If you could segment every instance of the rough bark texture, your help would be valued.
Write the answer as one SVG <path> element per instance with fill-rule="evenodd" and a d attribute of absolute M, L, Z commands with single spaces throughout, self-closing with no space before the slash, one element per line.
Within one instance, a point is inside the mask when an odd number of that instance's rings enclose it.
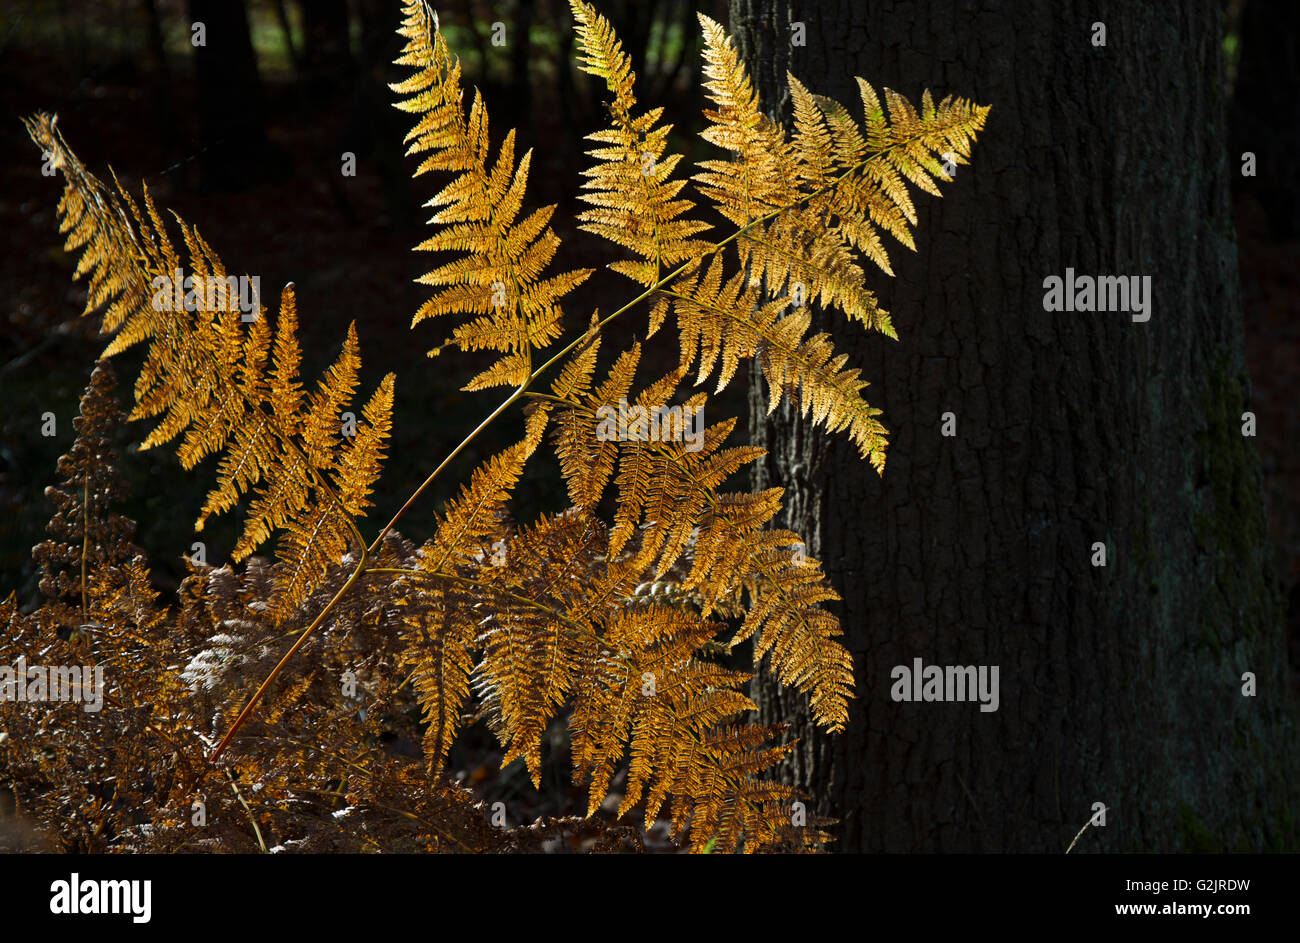
<path fill-rule="evenodd" d="M 1251 399 L 1244 361 L 1235 236 L 1229 215 L 1219 4 L 1036 2 L 797 3 L 731 0 L 731 24 L 768 110 L 787 119 L 786 67 L 812 89 L 858 108 L 853 74 L 918 101 L 924 87 L 994 106 L 972 161 L 940 200 L 918 194 L 918 254 L 894 245 L 895 279 L 869 275 L 902 340 L 899 344 L 828 318 L 839 344 L 872 382 L 865 394 L 893 435 L 882 479 L 844 441 L 813 434 L 786 409 L 764 418 L 766 395 L 754 389 L 756 439 L 771 451 L 754 484 L 786 486 L 789 525 L 802 532 L 845 599 L 839 611 L 856 665 L 859 696 L 847 734 L 829 739 L 809 729 L 803 700 L 769 685 L 756 688 L 765 721 L 799 716 L 797 756 L 785 773 L 817 795 L 819 811 L 840 818 L 838 848 L 845 851 L 1061 852 L 1102 802 L 1106 826 L 1087 830 L 1073 853 L 1296 848 L 1293 724 L 1277 585 L 1270 572 L 1256 446 L 1240 429 Z M 928 665 L 1000 665 L 1000 710 L 983 714 L 975 703 L 894 703 L 890 669 L 918 657 Z M 1045 313 L 1043 279 L 1069 267 L 1084 275 L 1152 275 L 1152 318 L 1136 324 L 1126 312 Z M 806 47 L 790 48 L 790 21 L 805 23 Z M 1258 697 L 1242 696 L 1242 673 L 1258 675 Z M 941 415 L 955 413 L 957 437 L 941 436 Z M 1096 541 L 1106 544 L 1107 567 L 1090 563 Z M 1090 42 L 1098 20 L 1107 28 L 1105 47 Z"/>

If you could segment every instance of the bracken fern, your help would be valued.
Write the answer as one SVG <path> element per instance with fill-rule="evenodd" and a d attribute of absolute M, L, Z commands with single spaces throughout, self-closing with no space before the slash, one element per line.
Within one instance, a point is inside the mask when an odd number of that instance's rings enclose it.
<path fill-rule="evenodd" d="M 603 81 L 612 95 L 607 126 L 593 133 L 579 226 L 628 252 L 610 267 L 637 285 L 635 298 L 603 318 L 597 313 L 553 353 L 589 269 L 555 272 L 554 206 L 526 209 L 531 151 L 517 157 L 513 129 L 492 153 L 486 104 L 476 91 L 466 112 L 460 68 L 425 1 L 407 0 L 397 107 L 413 116 L 408 153 L 421 155 L 415 175 L 440 174 L 430 237 L 416 247 L 441 261 L 416 281 L 433 289 L 412 320 L 454 319 L 440 346 L 498 355 L 463 388 L 511 390 L 368 543 L 359 529 L 384 458 L 395 391 L 391 373 L 346 426 L 360 362 L 355 326 L 349 327 L 337 360 L 310 391 L 300 384 L 295 295 L 286 285 L 274 321 L 262 307 L 158 305 L 156 284 L 180 269 L 222 285 L 230 275 L 198 231 L 177 216 L 183 246 L 175 246 L 147 189 L 138 203 L 115 179 L 109 188 L 79 163 L 50 116 L 28 119 L 29 134 L 64 178 L 60 228 L 90 283 L 86 311 L 102 310 L 108 357 L 146 343 L 130 420 L 156 419 L 141 448 L 173 443 L 185 469 L 216 455 L 216 482 L 195 523 L 244 505 L 244 529 L 232 555 L 243 569 L 192 564 L 174 607 L 159 606 L 128 523 L 110 513 L 116 409 L 108 363 L 99 365 L 83 403 L 77 443 L 63 462 L 50 541 L 38 547 L 48 602 L 32 615 L 0 602 L 0 654 L 104 665 L 112 679 L 102 713 L 0 702 L 7 737 L 0 750 L 23 806 L 71 849 L 175 850 L 196 847 L 512 851 L 587 835 L 603 850 L 640 842 L 637 833 L 595 817 L 620 769 L 627 771 L 619 817 L 635 812 L 647 827 L 662 817 L 694 851 L 814 849 L 826 841 L 825 822 L 791 815 L 798 793 L 767 775 L 788 748 L 771 745 L 778 730 L 748 723 L 750 675 L 719 658 L 750 640 L 754 667 L 807 694 L 814 720 L 832 733 L 847 725 L 854 673 L 829 604 L 839 598 L 793 532 L 772 527 L 783 492 L 730 492 L 725 486 L 763 450 L 729 442 L 736 420 L 711 424 L 697 438 L 652 434 L 643 420 L 672 403 L 696 411 L 732 380 L 742 361 L 755 361 L 770 390 L 769 412 L 785 399 L 833 433 L 843 433 L 882 474 L 888 434 L 861 393 L 867 384 L 823 332 L 809 335 L 813 302 L 894 338 L 893 323 L 864 285 L 866 262 L 892 275 L 881 233 L 913 248 L 910 185 L 937 195 L 946 167 L 964 162 L 989 110 L 956 97 L 914 106 L 859 79 L 863 123 L 791 77 L 793 134 L 768 120 L 725 30 L 703 15 L 707 140 L 725 152 L 685 179 L 659 110 L 638 106 L 632 65 L 610 25 L 590 4 L 572 0 L 582 70 Z M 521 758 L 539 784 L 544 736 L 553 719 L 567 718 L 575 781 L 588 789 L 587 817 L 503 830 L 443 770 L 450 746 L 469 718 L 484 717 L 505 748 L 504 765 Z M 438 515 L 432 538 L 416 547 L 394 530 L 399 517 L 483 429 L 516 406 L 525 409 L 524 438 L 482 462 Z M 604 325 L 645 309 L 650 339 L 674 316 L 680 356 L 667 375 L 638 383 L 641 341 L 598 364 Z M 557 454 L 570 504 L 527 524 L 510 517 L 511 492 L 546 444 Z M 422 765 L 382 749 L 394 731 L 423 742 Z M 689 183 L 732 227 L 717 239 L 699 216 Z M 614 410 L 641 417 L 617 436 L 601 425 Z M 204 801 L 213 828 L 191 828 L 192 802 Z M 278 534 L 274 563 L 251 555 Z M 598 512 L 612 491 L 613 517 Z"/>

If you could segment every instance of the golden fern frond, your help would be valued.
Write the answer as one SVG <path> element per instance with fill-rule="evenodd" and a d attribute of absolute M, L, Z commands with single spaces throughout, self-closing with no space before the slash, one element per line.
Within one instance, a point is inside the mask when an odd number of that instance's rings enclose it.
<path fill-rule="evenodd" d="M 506 505 L 532 450 L 528 442 L 524 440 L 496 455 L 474 470 L 469 483 L 463 486 L 457 498 L 448 504 L 439 520 L 435 536 L 421 551 L 421 569 L 431 573 L 443 572 L 451 565 L 474 561 L 491 553 L 492 544 L 506 535 Z"/>
<path fill-rule="evenodd" d="M 752 676 L 699 660 L 695 654 L 724 627 L 683 610 L 658 605 L 625 610 L 616 603 L 630 589 L 627 573 L 603 563 L 604 528 L 584 510 L 574 509 L 521 529 L 510 541 L 508 559 L 498 566 L 480 568 L 477 598 L 490 603 L 479 640 L 484 655 L 476 673 L 480 699 L 507 750 L 501 766 L 523 756 L 535 783 L 539 781 L 542 736 L 550 720 L 572 699 L 570 720 L 575 782 L 588 784 L 588 815 L 603 802 L 618 764 L 626 758 L 629 770 L 620 817 L 645 801 L 647 826 L 656 817 L 674 786 L 675 761 L 681 752 L 711 741 L 714 729 L 754 705 L 741 688 Z M 675 816 L 675 831 L 684 835 L 691 819 L 691 804 Z"/>
<path fill-rule="evenodd" d="M 486 615 L 509 606 L 507 596 L 495 597 L 485 587 L 482 576 L 496 571 L 493 561 L 504 560 L 510 527 L 505 507 L 527 461 L 541 440 L 541 429 L 531 425 L 525 439 L 491 458 L 473 471 L 469 481 L 441 513 L 435 534 L 417 553 L 417 587 L 404 590 L 403 663 L 412 669 L 412 681 L 426 721 L 425 754 L 431 770 L 440 768 L 460 723 L 460 711 L 470 697 L 475 651 L 481 644 L 479 623 Z M 516 707 L 522 698 L 512 697 L 517 679 L 526 675 L 529 664 L 508 659 L 500 674 L 507 691 L 498 701 L 504 705 L 516 743 L 526 739 L 518 731 L 532 728 L 523 720 L 534 713 Z M 524 619 L 536 619 L 536 610 L 522 614 Z"/>
<path fill-rule="evenodd" d="M 586 625 L 628 589 L 623 585 L 600 587 L 603 578 L 593 568 L 605 535 L 593 517 L 577 512 L 555 515 L 496 542 L 490 553 L 462 554 L 452 560 L 436 551 L 436 544 L 463 544 L 468 533 L 504 533 L 500 484 L 518 453 L 507 452 L 488 463 L 449 511 L 437 538 L 421 549 L 414 585 L 403 587 L 404 663 L 413 668 L 412 677 L 428 728 L 425 739 L 426 758 L 434 770 L 442 763 L 473 686 L 489 723 L 507 749 L 502 767 L 523 756 L 535 782 L 539 781 L 542 733 L 561 707 L 574 680 L 596 660 L 595 636 Z M 491 524 L 481 529 L 473 522 L 480 517 Z M 441 532 L 453 529 L 457 537 L 449 541 Z M 437 571 L 431 565 L 440 558 L 447 564 Z"/>
<path fill-rule="evenodd" d="M 695 797 L 689 808 L 689 836 L 693 850 L 719 853 L 808 850 L 831 839 L 828 834 L 815 826 L 828 823 L 817 819 L 795 825 L 795 802 L 802 797 L 795 788 L 762 776 L 788 753 L 792 745 L 773 747 L 763 746 L 775 730 L 763 726 L 741 725 L 709 730 L 697 749 L 674 757 L 678 768 L 675 777 L 674 821 L 686 811 L 685 795 Z"/>
<path fill-rule="evenodd" d="M 715 107 L 703 111 L 709 124 L 700 134 L 709 142 L 738 156 L 734 161 L 708 160 L 699 163 L 703 171 L 694 176 L 702 192 L 713 201 L 721 213 L 740 227 L 768 213 L 793 204 L 801 196 L 796 185 L 794 154 L 783 133 L 760 111 L 758 97 L 729 36 L 720 24 L 703 14 L 697 14 L 704 32 L 705 90 Z"/>
<path fill-rule="evenodd" d="M 425 729 L 423 750 L 427 766 L 434 773 L 441 768 L 461 723 L 461 714 L 470 697 L 477 628 L 466 594 L 429 585 L 400 600 L 403 624 L 401 664 L 410 670 L 412 688 L 421 706 Z"/>
<path fill-rule="evenodd" d="M 866 126 L 865 133 L 837 102 L 810 93 L 794 76 L 788 76 L 794 107 L 793 140 L 759 109 L 758 98 L 731 39 L 718 23 L 700 14 L 705 40 L 706 88 L 713 107 L 705 110 L 704 138 L 733 154 L 733 161 L 704 161 L 695 179 L 722 214 L 742 228 L 735 239 L 740 272 L 726 279 L 718 254 L 705 272 L 691 266 L 661 294 L 672 297 L 681 332 L 681 362 L 687 368 L 699 357 L 697 383 L 703 382 L 721 362 L 718 390 L 729 382 L 741 359 L 758 357 L 769 386 L 769 413 L 784 396 L 831 431 L 846 429 L 862 455 L 882 474 L 888 434 L 860 393 L 866 384 L 822 332 L 805 339 L 812 317 L 808 302 L 841 309 L 849 318 L 897 339 L 891 320 L 864 284 L 863 257 L 892 275 L 879 229 L 914 249 L 909 227 L 918 221 L 905 181 L 938 195 L 934 177 L 951 180 L 936 155 L 955 165 L 964 162 L 989 109 L 950 96 L 935 106 L 927 90 L 919 114 L 900 96 L 886 89 L 891 118 L 887 119 L 872 86 L 858 78 Z M 773 301 L 763 301 L 760 286 Z"/>
<path fill-rule="evenodd" d="M 130 257 L 136 249 L 130 236 L 131 222 L 124 217 L 115 221 L 120 225 L 106 225 L 103 216 L 107 214 L 121 214 L 121 207 L 107 187 L 85 169 L 67 147 L 57 126 L 58 117 L 40 114 L 23 120 L 30 137 L 40 147 L 49 166 L 63 174 L 67 182 L 56 209 L 60 234 L 66 234 L 64 250 L 71 253 L 80 251 L 73 279 L 88 275 L 88 295 L 82 317 L 105 306 L 100 331 L 105 334 L 117 332 L 132 313 L 137 300 L 148 292 L 149 282 L 141 270 L 119 264 L 117 260 Z M 119 193 L 124 192 L 114 176 Z"/>
<path fill-rule="evenodd" d="M 571 692 L 585 686 L 585 680 L 602 657 L 592 622 L 603 615 L 622 587 L 610 584 L 608 575 L 600 572 L 596 560 L 604 542 L 604 529 L 594 517 L 579 510 L 548 516 L 514 534 L 492 564 L 477 572 L 492 614 L 484 618 L 478 642 L 483 651 L 476 678 L 481 701 L 506 750 L 501 767 L 523 756 L 535 784 L 540 784 L 542 737 L 550 720 L 557 716 Z"/>
<path fill-rule="evenodd" d="M 530 606 L 518 606 L 506 601 L 501 603 L 479 638 L 484 651 L 480 669 L 485 677 L 480 687 L 487 710 L 499 713 L 506 752 L 502 762 L 503 767 L 518 758 L 524 758 L 535 785 L 540 785 L 542 736 L 549 721 L 563 704 L 576 675 L 586 662 L 586 654 L 565 635 L 564 623 Z"/>
<path fill-rule="evenodd" d="M 715 725 L 743 711 L 756 709 L 741 687 L 751 676 L 695 659 L 695 654 L 719 627 L 674 607 L 651 606 L 614 613 L 608 619 L 600 640 L 606 655 L 577 689 L 570 721 L 575 781 L 590 783 L 588 815 L 595 811 L 604 799 L 617 764 L 628 751 L 631 757 L 621 816 L 641 802 L 647 786 L 652 786 L 646 801 L 645 824 L 652 824 L 672 786 L 673 759 L 681 749 Z"/>
<path fill-rule="evenodd" d="M 618 443 L 614 438 L 599 439 L 589 416 L 566 409 L 557 416 L 554 443 L 573 506 L 595 510 L 613 473 L 618 454 Z M 624 398 L 630 388 L 640 357 L 640 346 L 639 341 L 619 356 L 604 382 L 594 390 L 587 389 L 587 384 L 583 382 L 578 399 L 593 415 L 600 406 L 615 403 Z"/>
<path fill-rule="evenodd" d="M 563 401 L 587 391 L 596 366 L 596 359 L 600 347 L 599 314 L 596 310 L 591 317 L 588 332 L 574 351 L 570 353 L 559 375 L 553 383 L 550 396 L 529 393 L 533 401 L 525 407 L 526 419 L 526 440 L 534 447 L 540 443 L 544 435 L 555 401 Z"/>
<path fill-rule="evenodd" d="M 630 408 L 625 398 L 638 351 L 635 347 L 611 368 L 610 379 L 595 391 L 575 396 L 557 412 L 563 473 L 571 495 L 581 496 L 589 509 L 597 506 L 611 478 L 618 483 L 619 499 L 608 549 L 612 561 L 636 534 L 641 539 L 633 554 L 610 565 L 619 580 L 640 583 L 645 575 L 658 580 L 690 550 L 694 559 L 680 589 L 698 594 L 704 603 L 703 616 L 748 594 L 745 622 L 730 645 L 754 635 L 755 664 L 770 654 L 771 665 L 782 681 L 810 694 L 815 721 L 837 732 L 846 724 L 853 685 L 852 659 L 839 641 L 840 623 L 821 605 L 838 599 L 815 560 L 790 552 L 801 541 L 794 532 L 762 529 L 780 511 L 780 488 L 752 495 L 721 492 L 722 485 L 743 467 L 766 453 L 754 446 L 721 447 L 735 427 L 736 419 L 697 429 L 698 441 L 686 442 L 684 427 L 677 436 L 650 435 L 649 414 L 674 390 L 681 373 L 672 373 L 646 389 Z M 625 428 L 600 430 L 615 411 L 627 408 Z M 704 409 L 703 393 L 681 406 L 683 422 L 689 409 Z"/>
<path fill-rule="evenodd" d="M 440 230 L 415 248 L 420 251 L 461 252 L 460 257 L 416 279 L 437 289 L 415 314 L 412 325 L 431 317 L 454 314 L 480 315 L 456 327 L 446 342 L 466 351 L 487 349 L 501 352 L 503 357 L 464 386 L 467 391 L 523 383 L 529 374 L 532 349 L 543 348 L 561 334 L 561 298 L 592 274 L 587 268 L 541 277 L 561 241 L 548 225 L 555 206 L 545 206 L 518 220 L 528 177 L 532 151 L 514 161 L 515 131 L 508 132 L 493 163 L 489 161 L 488 114 L 477 90 L 467 119 L 463 111 L 459 62 L 450 53 L 435 16 L 423 0 L 406 0 L 400 34 L 408 40 L 396 64 L 414 67 L 416 74 L 389 87 L 404 97 L 395 107 L 420 117 L 407 138 L 409 154 L 432 152 L 416 169 L 415 176 L 431 171 L 452 172 L 452 179 L 427 205 L 438 209 L 429 222 Z"/>
<path fill-rule="evenodd" d="M 664 562 L 675 563 L 678 544 L 684 539 L 691 552 L 690 568 L 679 582 L 679 591 L 699 599 L 703 618 L 718 609 L 730 610 L 744 595 L 743 623 L 726 648 L 753 636 L 756 669 L 767 655 L 780 681 L 809 695 L 813 720 L 833 732 L 840 732 L 848 722 L 848 702 L 853 696 L 853 660 L 841 642 L 842 630 L 835 615 L 822 607 L 839 599 L 816 560 L 804 553 L 801 537 L 792 531 L 765 528 L 780 510 L 783 489 L 775 488 L 756 493 L 718 492 L 717 487 L 738 468 L 765 454 L 762 449 L 730 449 L 717 453 L 718 458 L 702 458 L 660 445 L 659 457 L 646 475 L 645 490 L 658 498 L 657 506 L 648 506 L 646 517 L 670 520 L 670 527 L 653 520 L 642 526 L 647 533 L 643 546 L 656 550 L 655 534 L 665 531 L 676 535 L 676 541 L 665 541 L 658 572 L 665 572 Z M 699 456 L 706 456 L 731 430 L 734 420 L 715 426 Z M 620 477 L 627 466 L 620 461 Z"/>
<path fill-rule="evenodd" d="M 702 526 L 703 538 L 696 546 L 697 569 L 686 581 L 686 587 L 713 586 L 712 593 L 730 594 L 744 586 L 748 599 L 743 623 L 728 647 L 752 636 L 756 667 L 766 655 L 779 681 L 809 694 L 812 718 L 831 732 L 841 732 L 848 721 L 848 702 L 853 696 L 853 660 L 839 639 L 843 634 L 838 619 L 822 606 L 840 599 L 828 582 L 817 561 L 802 552 L 803 541 L 792 531 L 757 529 L 753 521 L 771 510 L 761 500 L 726 509 Z"/>
<path fill-rule="evenodd" d="M 850 316 L 893 335 L 887 318 L 862 283 L 862 271 L 847 251 L 824 207 L 811 205 L 809 197 L 827 184 L 828 134 L 804 135 L 793 147 L 782 130 L 759 110 L 758 97 L 730 38 L 717 22 L 700 13 L 705 38 L 706 90 L 716 107 L 704 112 L 709 124 L 701 136 L 735 155 L 735 161 L 704 161 L 695 179 L 724 215 L 741 227 L 751 226 L 737 242 L 748 285 L 757 285 L 765 278 L 769 295 L 780 295 L 787 283 L 803 285 L 797 294 L 841 307 Z M 808 121 L 803 101 L 796 98 L 797 119 Z M 807 191 L 800 185 L 801 178 L 816 185 Z M 804 159 L 815 161 L 805 168 Z"/>
<path fill-rule="evenodd" d="M 862 271 L 855 258 L 855 250 L 890 276 L 893 272 L 877 229 L 882 229 L 914 251 L 911 229 L 918 221 L 905 180 L 936 196 L 942 195 L 934 179 L 952 180 L 938 156 L 954 166 L 967 163 L 973 138 L 982 129 L 988 110 L 951 95 L 935 106 L 928 90 L 923 95 L 921 115 L 898 93 L 885 89 L 892 120 L 887 120 L 874 90 L 865 80 L 857 78 L 866 124 L 865 134 L 843 106 L 828 98 L 811 94 L 793 75 L 788 75 L 794 107 L 794 169 L 806 198 L 805 205 L 740 241 L 741 256 L 756 274 L 762 274 L 773 294 L 796 282 L 806 285 L 807 297 L 838 308 L 866 326 L 896 338 L 887 314 L 878 308 L 873 295 L 861 287 Z"/>
<path fill-rule="evenodd" d="M 860 392 L 868 385 L 857 368 L 847 367 L 848 355 L 836 355 L 827 333 L 805 336 L 811 324 L 811 309 L 805 306 L 790 311 L 788 297 L 762 303 L 758 290 L 750 284 L 742 271 L 724 280 L 722 258 L 716 254 L 702 277 L 697 270 L 675 281 L 663 294 L 672 299 L 681 337 L 681 367 L 688 370 L 698 355 L 697 385 L 705 380 L 721 361 L 717 391 L 726 387 L 742 359 L 757 358 L 768 384 L 770 414 L 784 397 L 795 403 L 802 414 L 833 432 L 843 430 L 878 471 L 883 470 L 887 431 L 876 418 L 882 411 L 867 405 Z"/>
<path fill-rule="evenodd" d="M 701 221 L 678 218 L 694 207 L 693 201 L 677 198 L 686 181 L 671 179 L 682 155 L 664 154 L 671 125 L 657 125 L 664 109 L 658 108 L 635 115 L 634 73 L 629 59 L 609 22 L 583 0 L 570 0 L 581 54 L 580 69 L 603 79 L 615 98 L 610 107 L 611 127 L 588 135 L 587 139 L 607 146 L 587 152 L 599 162 L 582 173 L 589 178 L 582 187 L 595 192 L 580 195 L 583 200 L 598 207 L 579 214 L 581 228 L 632 250 L 641 260 L 613 262 L 610 267 L 645 286 L 653 285 L 665 269 L 707 251 L 709 245 L 692 236 L 710 227 Z"/>
<path fill-rule="evenodd" d="M 940 195 L 932 177 L 950 180 L 936 154 L 955 165 L 966 163 L 972 140 L 982 127 L 989 109 L 950 95 L 936 106 L 926 91 L 920 115 L 899 94 L 885 90 L 891 116 L 887 120 L 872 87 L 858 78 L 867 128 L 865 136 L 844 108 L 831 99 L 812 95 L 794 76 L 788 75 L 794 106 L 795 133 L 793 143 L 759 108 L 757 96 L 729 36 L 718 23 L 700 14 L 705 36 L 706 88 L 716 108 L 704 112 L 711 125 L 702 134 L 709 141 L 735 154 L 735 161 L 706 161 L 695 178 L 725 216 L 742 226 L 787 207 L 796 207 L 740 236 L 740 257 L 750 268 L 750 278 L 765 278 L 770 294 L 779 294 L 790 280 L 804 283 L 806 296 L 840 308 L 851 317 L 892 336 L 892 330 L 870 293 L 861 288 L 862 270 L 853 257 L 856 249 L 892 275 L 876 231 L 879 226 L 914 250 L 908 225 L 916 225 L 916 214 L 902 177 L 930 193 Z"/>
<path fill-rule="evenodd" d="M 462 709 L 469 699 L 479 620 L 476 598 L 454 582 L 437 578 L 454 577 L 463 570 L 469 570 L 498 551 L 507 532 L 505 506 L 535 444 L 526 440 L 493 457 L 472 472 L 470 481 L 442 513 L 434 537 L 419 550 L 417 568 L 420 575 L 416 589 L 408 589 L 403 599 L 403 664 L 412 669 L 412 682 L 426 721 L 425 756 L 431 770 L 439 769 L 459 727 Z"/>
<path fill-rule="evenodd" d="M 60 221 L 70 250 L 84 249 L 77 271 L 91 271 L 92 296 L 108 308 L 103 328 L 119 331 L 104 353 L 111 356 L 146 340 L 150 343 L 135 386 L 135 406 L 129 419 L 159 419 L 140 447 L 152 448 L 182 437 L 176 453 L 187 470 L 209 455 L 220 455 L 216 487 L 208 496 L 195 525 L 200 531 L 210 515 L 233 508 L 245 494 L 254 497 L 233 556 L 242 560 L 279 529 L 285 532 L 280 547 L 283 579 L 270 603 L 277 618 L 289 615 L 323 578 L 327 565 L 337 563 L 355 535 L 355 521 L 378 474 L 391 414 L 394 377 L 387 376 L 342 445 L 340 441 L 359 366 L 355 325 L 350 327 L 340 358 L 306 399 L 297 385 L 298 352 L 292 283 L 285 288 L 274 342 L 259 298 L 245 310 L 233 302 L 236 280 L 198 232 L 179 218 L 193 288 L 176 305 L 182 262 L 146 187 L 143 212 L 121 186 L 112 193 L 81 165 L 59 134 L 54 120 L 43 115 L 26 121 L 30 135 L 66 174 Z"/>
<path fill-rule="evenodd" d="M 390 433 L 395 378 L 389 373 L 363 409 L 363 420 L 341 448 L 329 447 L 329 461 L 323 455 L 320 468 L 329 470 L 333 479 L 334 499 L 321 501 L 317 507 L 286 521 L 277 554 L 285 568 L 272 601 L 273 610 L 284 612 L 292 611 L 321 582 L 329 565 L 340 563 L 354 533 L 354 521 L 363 516 L 373 483 L 377 480 L 384 456 L 382 449 Z M 333 397 L 326 393 L 321 399 L 322 407 L 309 418 L 321 415 L 333 402 Z"/>
<path fill-rule="evenodd" d="M 628 773 L 620 817 L 644 804 L 647 825 L 674 795 L 673 833 L 690 836 L 697 851 L 720 838 L 754 851 L 780 840 L 791 846 L 825 836 L 799 836 L 785 829 L 793 789 L 757 780 L 782 752 L 753 749 L 771 733 L 764 728 L 731 728 L 723 726 L 754 705 L 741 688 L 752 676 L 700 660 L 696 655 L 724 627 L 683 609 L 655 605 L 630 609 L 618 606 L 632 579 L 626 567 L 603 564 L 604 531 L 597 521 L 582 509 L 572 509 L 514 533 L 499 564 L 476 561 L 478 569 L 444 600 L 443 618 L 456 620 L 452 659 L 438 660 L 443 640 L 430 632 L 424 645 L 428 664 L 415 674 L 431 738 L 457 723 L 466 678 L 469 625 L 481 616 L 481 660 L 474 672 L 480 701 L 506 749 L 502 767 L 522 756 L 535 783 L 539 781 L 543 732 L 569 699 L 575 782 L 587 782 L 589 815 L 602 803 L 619 763 L 627 759 Z"/>

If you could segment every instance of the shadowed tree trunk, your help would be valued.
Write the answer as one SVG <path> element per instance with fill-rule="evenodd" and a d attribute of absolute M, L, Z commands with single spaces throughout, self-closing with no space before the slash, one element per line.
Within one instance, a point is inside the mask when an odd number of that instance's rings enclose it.
<path fill-rule="evenodd" d="M 802 532 L 844 599 L 839 611 L 857 669 L 858 696 L 846 734 L 827 738 L 809 728 L 805 702 L 771 685 L 755 688 L 765 721 L 797 716 L 801 741 L 785 774 L 817 795 L 819 811 L 837 818 L 840 851 L 1062 852 L 1102 802 L 1106 825 L 1084 833 L 1074 853 L 1295 848 L 1294 730 L 1276 580 L 1270 575 L 1256 446 L 1241 430 L 1251 393 L 1245 371 L 1235 238 L 1229 215 L 1219 5 L 987 0 L 978 4 L 731 1 L 731 26 L 770 114 L 788 120 L 787 66 L 813 91 L 835 97 L 861 116 L 853 74 L 919 102 L 922 90 L 963 95 L 994 107 L 971 161 L 938 200 L 918 192 L 917 254 L 893 243 L 894 278 L 867 273 L 900 336 L 897 343 L 826 315 L 828 328 L 871 384 L 864 393 L 892 435 L 883 479 L 841 438 L 824 436 L 782 407 L 764 426 L 766 391 L 752 387 L 755 439 L 771 451 L 754 484 L 787 488 L 788 525 Z M 928 665 L 999 665 L 999 708 L 982 713 L 976 703 L 893 702 L 891 670 L 916 658 Z M 1045 312 L 1043 279 L 1069 268 L 1081 275 L 1151 275 L 1150 320 L 1139 324 L 1128 312 Z M 804 23 L 807 46 L 791 48 L 791 21 Z M 1242 696 L 1243 672 L 1257 674 L 1258 696 Z M 1106 544 L 1106 567 L 1091 565 L 1096 542 Z M 1106 25 L 1106 46 L 1092 44 L 1096 22 Z M 947 412 L 956 420 L 955 438 L 940 433 Z"/>
<path fill-rule="evenodd" d="M 329 100 L 345 90 L 352 82 L 355 69 L 350 50 L 348 6 L 344 0 L 302 0 L 301 5 L 304 38 L 302 56 L 303 75 L 309 96 L 319 101 Z"/>
<path fill-rule="evenodd" d="M 1234 176 L 1234 183 L 1243 190 L 1255 190 L 1269 218 L 1276 239 L 1294 239 L 1300 232 L 1300 176 L 1295 169 L 1296 154 L 1300 148 L 1300 98 L 1297 94 L 1300 75 L 1300 4 L 1245 0 L 1239 24 L 1239 39 L 1242 49 L 1238 76 L 1230 108 L 1231 162 L 1240 162 L 1244 151 L 1256 155 L 1256 177 Z"/>
<path fill-rule="evenodd" d="M 288 156 L 266 137 L 265 100 L 243 0 L 189 0 L 190 27 L 201 22 L 205 29 L 205 44 L 192 48 L 198 92 L 201 148 L 199 160 L 201 189 L 209 191 L 237 191 L 268 180 L 284 180 L 292 172 Z"/>

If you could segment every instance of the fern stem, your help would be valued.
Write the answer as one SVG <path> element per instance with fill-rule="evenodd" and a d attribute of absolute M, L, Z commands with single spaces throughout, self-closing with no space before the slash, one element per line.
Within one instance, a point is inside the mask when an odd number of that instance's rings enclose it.
<path fill-rule="evenodd" d="M 410 496 L 389 522 L 385 526 L 367 549 L 367 553 L 373 552 L 402 516 L 448 465 L 485 429 L 500 415 L 523 395 L 536 372 L 530 378 L 505 400 L 468 435 L 443 461 Z"/>
<path fill-rule="evenodd" d="M 87 595 L 87 559 L 89 551 L 89 478 L 88 473 L 83 482 L 83 502 L 82 506 L 83 528 L 83 543 L 80 560 L 82 625 L 89 623 Z"/>
<path fill-rule="evenodd" d="M 229 770 L 227 770 L 231 787 L 237 799 L 244 809 L 248 816 L 258 843 L 260 849 L 263 854 L 269 854 L 268 850 L 252 810 L 239 791 L 233 775 Z"/>
<path fill-rule="evenodd" d="M 363 549 L 361 553 L 361 560 L 343 585 L 307 629 L 302 632 L 297 640 L 285 654 L 245 705 L 217 747 L 208 759 L 209 763 L 215 763 L 272 683 L 295 653 L 303 646 L 341 599 L 364 572 L 369 556 L 369 550 Z"/>

